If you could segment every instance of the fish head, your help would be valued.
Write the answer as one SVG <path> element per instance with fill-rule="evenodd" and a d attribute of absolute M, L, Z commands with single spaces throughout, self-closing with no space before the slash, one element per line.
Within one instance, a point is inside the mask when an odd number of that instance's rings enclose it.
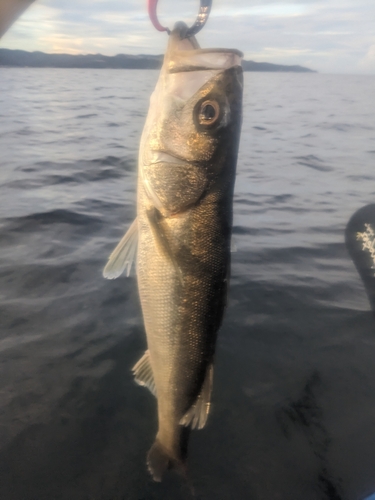
<path fill-rule="evenodd" d="M 214 175 L 220 175 L 223 169 L 228 163 L 225 159 L 237 156 L 242 116 L 242 93 L 243 83 L 241 63 L 242 53 L 233 49 L 216 49 L 210 50 L 200 49 L 195 37 L 185 39 L 180 37 L 186 27 L 183 23 L 178 23 L 170 36 L 170 40 L 157 86 L 151 99 L 149 112 L 141 144 L 141 160 L 144 177 L 157 208 L 162 208 L 157 201 L 179 190 L 180 205 L 172 210 L 177 210 L 197 201 Z M 169 193 L 160 193 L 164 178 L 166 184 L 164 190 Z M 186 196 L 180 194 L 186 185 Z"/>

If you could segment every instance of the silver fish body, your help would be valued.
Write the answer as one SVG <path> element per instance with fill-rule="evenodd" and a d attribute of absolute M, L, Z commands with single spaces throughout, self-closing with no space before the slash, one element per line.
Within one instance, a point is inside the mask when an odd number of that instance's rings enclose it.
<path fill-rule="evenodd" d="M 241 53 L 234 50 L 200 50 L 194 38 L 181 40 L 181 33 L 186 26 L 179 22 L 172 33 L 159 80 L 152 98 L 140 146 L 136 229 L 138 234 L 137 275 L 139 292 L 147 337 L 148 350 L 133 369 L 137 382 L 147 386 L 157 397 L 159 427 L 155 442 L 148 455 L 148 466 L 155 480 L 160 480 L 164 471 L 171 466 L 183 466 L 186 456 L 186 440 L 188 432 L 183 428 L 203 428 L 209 411 L 213 374 L 213 361 L 217 334 L 225 308 L 230 267 L 230 241 L 231 237 L 233 192 L 241 124 L 242 84 Z"/>

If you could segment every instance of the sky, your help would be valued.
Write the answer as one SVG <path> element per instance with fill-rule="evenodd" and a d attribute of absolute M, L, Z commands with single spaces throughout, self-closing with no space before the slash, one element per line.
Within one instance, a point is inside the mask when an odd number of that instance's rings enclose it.
<path fill-rule="evenodd" d="M 375 0 L 213 0 L 211 15 L 205 27 L 197 36 L 200 46 L 210 48 L 215 47 L 236 48 L 243 51 L 247 60 L 285 64 L 298 64 L 324 73 L 375 74 Z M 105 55 L 128 54 L 163 54 L 167 41 L 167 34 L 156 31 L 149 20 L 145 0 L 37 0 L 16 22 L 0 41 L 0 47 L 33 51 L 68 53 L 100 53 Z M 158 13 L 161 24 L 171 27 L 177 21 L 182 20 L 189 24 L 193 23 L 198 12 L 199 0 L 159 0 Z"/>

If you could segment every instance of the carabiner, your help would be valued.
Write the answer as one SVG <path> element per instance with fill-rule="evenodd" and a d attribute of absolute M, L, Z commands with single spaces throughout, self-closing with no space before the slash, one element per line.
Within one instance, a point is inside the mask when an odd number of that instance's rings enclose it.
<path fill-rule="evenodd" d="M 187 38 L 196 34 L 203 28 L 207 21 L 210 13 L 212 4 L 212 0 L 200 0 L 200 7 L 198 15 L 194 24 L 188 29 L 186 33 L 185 38 Z"/>
<path fill-rule="evenodd" d="M 184 38 L 190 37 L 198 33 L 204 26 L 209 16 L 212 4 L 212 0 L 200 0 L 200 7 L 198 15 L 195 22 L 186 32 Z M 155 28 L 159 31 L 167 31 L 169 35 L 170 31 L 169 28 L 162 26 L 159 22 L 156 11 L 157 5 L 158 0 L 148 0 L 148 10 L 149 16 Z"/>

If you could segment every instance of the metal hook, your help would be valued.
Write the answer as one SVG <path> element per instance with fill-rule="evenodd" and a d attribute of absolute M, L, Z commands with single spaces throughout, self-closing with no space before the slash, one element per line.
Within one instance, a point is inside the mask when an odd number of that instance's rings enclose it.
<path fill-rule="evenodd" d="M 210 13 L 212 4 L 212 0 L 200 0 L 200 7 L 198 15 L 194 24 L 190 27 L 186 33 L 185 38 L 187 38 L 196 34 L 203 28 L 207 21 Z"/>
<path fill-rule="evenodd" d="M 212 0 L 200 0 L 200 7 L 198 15 L 195 22 L 186 32 L 184 38 L 190 37 L 198 33 L 204 26 L 209 16 L 212 4 Z M 169 28 L 162 26 L 159 22 L 156 11 L 158 0 L 148 0 L 148 10 L 149 16 L 155 28 L 159 31 L 167 31 L 169 35 L 170 31 Z"/>

